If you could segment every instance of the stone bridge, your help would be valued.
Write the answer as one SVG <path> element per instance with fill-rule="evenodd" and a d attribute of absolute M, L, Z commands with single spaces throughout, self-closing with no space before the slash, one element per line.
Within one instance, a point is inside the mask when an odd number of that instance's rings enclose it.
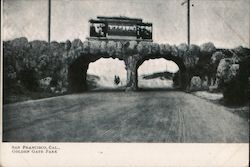
<path fill-rule="evenodd" d="M 6 41 L 3 43 L 4 59 L 4 81 L 7 89 L 9 84 L 13 87 L 18 87 L 20 84 L 28 89 L 48 91 L 52 88 L 57 91 L 62 92 L 79 92 L 87 90 L 87 80 L 86 82 L 87 71 L 90 63 L 96 61 L 101 58 L 117 58 L 124 62 L 127 73 L 127 77 L 126 90 L 136 90 L 138 81 L 137 71 L 139 67 L 145 60 L 163 58 L 175 62 L 179 68 L 178 77 L 179 75 L 178 85 L 184 90 L 189 88 L 191 78 L 194 76 L 200 76 L 202 81 L 206 82 L 210 80 L 214 82 L 219 59 L 221 54 L 215 54 L 216 51 L 218 51 L 212 43 L 206 43 L 200 46 L 192 45 L 189 47 L 185 44 L 175 45 L 163 44 L 141 41 L 109 41 L 87 40 L 83 42 L 77 38 L 71 42 L 69 41 L 59 43 L 54 41 L 49 44 L 45 41 L 41 41 L 37 40 L 29 42 L 26 38 L 22 37 L 10 41 Z M 48 84 L 46 83 L 45 87 L 39 84 L 46 78 L 50 78 L 51 82 Z M 216 62 L 212 64 L 211 57 L 214 53 Z"/>
<path fill-rule="evenodd" d="M 138 78 L 137 71 L 140 65 L 146 60 L 153 59 L 162 58 L 173 61 L 178 65 L 179 69 L 179 84 L 182 89 L 186 89 L 190 80 L 191 76 L 190 72 L 194 69 L 201 57 L 203 57 L 207 55 L 211 56 L 216 50 L 213 44 L 209 43 L 204 44 L 200 47 L 196 45 L 192 45 L 189 47 L 185 44 L 181 44 L 177 46 L 171 46 L 168 44 L 159 44 L 150 42 L 124 41 L 125 42 L 119 41 L 86 41 L 82 42 L 79 40 L 75 40 L 71 43 L 69 41 L 65 43 L 65 51 L 63 56 L 67 59 L 64 70 L 66 74 L 64 79 L 70 92 L 79 92 L 83 91 L 87 89 L 86 77 L 89 63 L 94 62 L 101 58 L 117 58 L 120 60 L 124 61 L 127 73 L 127 77 L 126 90 L 137 90 Z"/>
<path fill-rule="evenodd" d="M 243 102 L 248 99 L 249 92 L 247 88 L 249 88 L 249 61 L 250 50 L 241 46 L 231 49 L 216 49 L 212 43 L 206 43 L 199 46 L 193 44 L 189 47 L 185 44 L 175 45 L 163 44 L 141 41 L 106 41 L 88 40 L 83 42 L 78 39 L 72 41 L 60 42 L 53 41 L 49 44 L 48 42 L 39 40 L 29 41 L 26 37 L 22 37 L 7 41 L 3 41 L 3 92 L 5 99 L 4 103 L 8 102 L 8 97 L 13 96 L 22 95 L 26 92 L 43 93 L 49 93 L 53 95 L 75 92 L 81 92 L 86 90 L 88 85 L 86 79 L 89 63 L 94 62 L 101 58 L 118 58 L 124 62 L 127 73 L 127 77 L 126 90 L 137 90 L 137 70 L 142 63 L 146 60 L 151 59 L 163 58 L 174 61 L 179 67 L 179 72 L 175 75 L 175 80 L 180 87 L 184 90 L 190 91 L 201 90 L 223 90 L 224 97 L 232 102 Z"/>

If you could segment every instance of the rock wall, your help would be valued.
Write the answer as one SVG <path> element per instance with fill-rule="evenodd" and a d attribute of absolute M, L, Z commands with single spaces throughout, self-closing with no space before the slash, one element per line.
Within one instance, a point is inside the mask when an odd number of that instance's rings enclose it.
<path fill-rule="evenodd" d="M 63 74 L 64 63 L 68 60 L 64 56 L 65 48 L 64 50 L 65 44 L 63 43 L 52 42 L 49 46 L 46 41 L 34 41 L 30 42 L 25 38 L 19 38 L 14 40 L 5 42 L 3 44 L 3 58 L 4 64 L 3 68 L 4 76 L 4 89 L 8 91 L 12 91 L 11 88 L 16 87 L 22 87 L 33 91 L 37 91 L 44 90 L 49 91 L 50 88 L 44 84 L 45 79 L 49 77 L 50 81 L 49 86 L 55 88 L 52 90 L 59 92 L 66 92 L 65 86 L 66 88 L 65 82 L 63 82 Z"/>
<path fill-rule="evenodd" d="M 3 42 L 4 78 L 4 92 L 19 91 L 23 89 L 28 89 L 34 91 L 46 91 L 57 94 L 68 92 L 79 92 L 87 90 L 86 77 L 89 63 L 97 60 L 101 58 L 117 58 L 125 62 L 127 73 L 127 90 L 137 90 L 137 69 L 144 61 L 150 59 L 163 58 L 174 61 L 178 65 L 180 70 L 178 74 L 179 79 L 175 79 L 175 84 L 179 84 L 182 89 L 192 90 L 195 83 L 191 82 L 193 77 L 197 78 L 192 80 L 198 81 L 200 77 L 200 89 L 207 89 L 212 86 L 219 88 L 223 87 L 224 83 L 228 78 L 231 80 L 236 77 L 239 72 L 241 62 L 249 59 L 244 59 L 249 56 L 249 49 L 241 47 L 229 50 L 223 49 L 219 50 L 211 43 L 206 43 L 200 46 L 192 45 L 189 47 L 185 44 L 176 45 L 162 44 L 147 42 L 127 41 L 129 42 L 101 41 L 82 41 L 78 39 L 71 42 L 69 41 L 59 43 L 55 42 L 48 43 L 44 41 L 29 41 L 24 37 Z"/>

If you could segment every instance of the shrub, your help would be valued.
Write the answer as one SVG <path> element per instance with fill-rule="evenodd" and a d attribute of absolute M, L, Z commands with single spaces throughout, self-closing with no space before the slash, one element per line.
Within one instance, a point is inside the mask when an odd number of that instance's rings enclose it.
<path fill-rule="evenodd" d="M 234 78 L 230 77 L 232 79 L 225 83 L 224 82 L 223 89 L 223 93 L 224 99 L 226 103 L 234 105 L 238 105 L 243 104 L 249 101 L 249 89 L 250 81 L 249 83 L 250 73 L 250 69 L 249 71 L 250 63 L 250 57 L 247 57 L 242 59 L 239 65 L 239 71 L 237 75 Z"/>
<path fill-rule="evenodd" d="M 20 70 L 19 79 L 21 82 L 25 87 L 26 88 L 31 91 L 37 91 L 39 87 L 38 84 L 38 80 L 37 75 L 35 71 L 36 70 L 30 69 L 25 69 L 21 71 Z"/>

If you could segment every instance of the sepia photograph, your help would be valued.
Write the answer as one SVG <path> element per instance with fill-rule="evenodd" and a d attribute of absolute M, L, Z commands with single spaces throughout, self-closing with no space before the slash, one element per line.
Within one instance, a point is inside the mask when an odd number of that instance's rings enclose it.
<path fill-rule="evenodd" d="M 249 165 L 249 110 L 250 86 L 250 0 L 86 0 L 2 0 L 1 5 L 1 123 L 2 131 L 1 154 L 4 158 L 0 160 L 0 166 L 10 166 L 14 164 L 34 166 L 30 161 L 39 159 L 35 166 L 54 166 L 48 165 L 43 156 L 50 156 L 63 166 L 70 166 L 84 160 L 86 166 L 122 166 L 124 161 L 129 166 L 167 166 L 166 161 L 173 166 L 188 166 L 187 162 L 194 166 L 205 164 L 214 160 L 211 166 L 240 166 Z M 195 154 L 209 156 L 200 158 L 188 157 Z M 67 155 L 67 159 L 71 158 L 70 164 L 62 157 L 63 153 Z M 175 161 L 181 160 L 182 165 L 173 165 Z M 193 159 L 196 158 L 204 163 L 199 163 Z M 221 159 L 223 163 L 215 163 Z M 204 148 L 202 144 L 209 145 Z"/>
<path fill-rule="evenodd" d="M 2 112 L 3 142 L 85 142 L 130 143 L 249 143 L 249 97 L 250 73 L 249 24 L 249 0 L 157 0 L 153 1 L 145 0 L 42 0 L 3 0 L 2 10 Z"/>

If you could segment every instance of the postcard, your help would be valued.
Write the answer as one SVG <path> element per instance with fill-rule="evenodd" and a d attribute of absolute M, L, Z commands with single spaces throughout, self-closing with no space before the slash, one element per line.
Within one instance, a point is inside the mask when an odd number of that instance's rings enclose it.
<path fill-rule="evenodd" d="M 249 22 L 250 18 L 250 5 L 249 0 L 83 0 L 2 0 L 1 5 L 1 110 L 2 126 L 1 153 L 1 167 L 46 166 L 146 166 L 230 166 L 249 166 L 249 130 L 250 42 Z"/>

